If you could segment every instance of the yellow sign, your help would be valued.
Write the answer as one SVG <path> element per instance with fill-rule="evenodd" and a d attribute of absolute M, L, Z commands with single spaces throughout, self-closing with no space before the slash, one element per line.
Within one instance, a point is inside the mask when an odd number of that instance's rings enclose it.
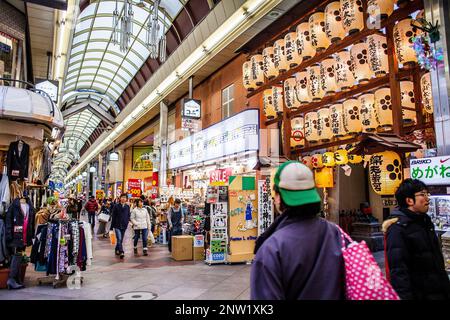
<path fill-rule="evenodd" d="M 324 168 L 315 170 L 315 179 L 316 187 L 319 188 L 330 188 L 334 187 L 334 181 L 333 168 L 331 167 L 326 167 Z"/>
<path fill-rule="evenodd" d="M 132 152 L 133 163 L 132 164 L 132 171 L 152 171 L 153 169 L 153 164 L 152 159 L 153 149 L 150 145 L 150 147 L 133 147 Z"/>
<path fill-rule="evenodd" d="M 104 191 L 102 190 L 96 190 L 96 199 L 103 199 L 104 197 Z"/>

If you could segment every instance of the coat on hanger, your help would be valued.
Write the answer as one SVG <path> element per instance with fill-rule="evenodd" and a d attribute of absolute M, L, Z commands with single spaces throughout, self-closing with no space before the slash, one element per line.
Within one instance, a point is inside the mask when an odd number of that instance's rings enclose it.
<path fill-rule="evenodd" d="M 29 145 L 21 140 L 10 143 L 7 158 L 7 171 L 10 181 L 14 181 L 19 178 L 21 179 L 28 178 L 29 154 L 30 149 Z M 23 143 L 22 151 L 19 155 L 19 142 Z"/>

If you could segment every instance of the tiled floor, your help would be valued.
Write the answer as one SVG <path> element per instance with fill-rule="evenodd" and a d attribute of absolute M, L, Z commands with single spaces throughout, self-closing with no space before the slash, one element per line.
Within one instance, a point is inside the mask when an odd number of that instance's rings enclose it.
<path fill-rule="evenodd" d="M 46 274 L 34 271 L 32 264 L 28 267 L 25 282 L 26 288 L 16 291 L 0 290 L 0 300 L 25 299 L 53 300 L 64 299 L 89 299 L 98 300 L 121 299 L 136 299 L 199 300 L 245 300 L 250 298 L 250 266 L 245 264 L 221 265 L 208 266 L 204 262 L 184 261 L 175 261 L 171 258 L 166 245 L 155 245 L 149 249 L 149 257 L 142 256 L 141 247 L 137 258 L 133 255 L 131 235 L 132 231 L 128 230 L 124 241 L 126 254 L 125 259 L 121 260 L 114 255 L 114 249 L 109 240 L 98 237 L 93 238 L 94 258 L 91 266 L 83 273 L 84 281 L 80 289 L 70 289 L 64 286 L 54 289 L 51 284 L 39 286 L 36 279 Z M 383 270 L 384 259 L 383 252 L 379 252 L 374 255 Z"/>

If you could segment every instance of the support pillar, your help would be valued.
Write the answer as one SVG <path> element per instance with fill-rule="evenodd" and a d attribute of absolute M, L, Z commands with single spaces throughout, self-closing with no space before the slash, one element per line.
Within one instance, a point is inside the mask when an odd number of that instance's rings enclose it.
<path fill-rule="evenodd" d="M 159 178 L 159 182 L 160 186 L 167 186 L 167 171 L 168 159 L 167 155 L 168 147 L 167 145 L 168 141 L 168 107 L 162 100 L 160 103 L 160 131 L 159 129 L 160 137 L 161 154 L 160 161 Z"/>

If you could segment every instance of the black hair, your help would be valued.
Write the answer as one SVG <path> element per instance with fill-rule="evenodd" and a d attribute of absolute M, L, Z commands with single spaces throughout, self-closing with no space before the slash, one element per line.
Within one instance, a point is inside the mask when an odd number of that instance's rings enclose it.
<path fill-rule="evenodd" d="M 176 198 L 174 202 L 174 203 L 179 204 L 181 204 L 181 200 L 178 198 Z"/>
<path fill-rule="evenodd" d="M 143 199 L 139 198 L 135 200 L 135 205 L 138 205 L 140 201 L 141 202 L 143 201 L 141 200 Z"/>
<path fill-rule="evenodd" d="M 283 196 L 280 196 L 280 208 L 281 212 L 279 213 L 286 212 L 288 213 L 288 215 L 292 215 L 306 217 L 313 217 L 319 215 L 321 210 L 321 202 L 316 202 L 302 205 L 298 206 L 290 206 L 285 203 L 282 197 Z M 273 190 L 277 193 L 281 195 L 279 190 L 279 187 L 275 185 Z"/>
<path fill-rule="evenodd" d="M 398 188 L 395 194 L 395 197 L 397 201 L 400 208 L 406 208 L 409 206 L 406 202 L 406 198 L 412 198 L 415 204 L 415 193 L 425 190 L 429 191 L 428 190 L 427 186 L 421 181 L 416 179 L 412 179 L 408 178 L 403 181 Z"/>
<path fill-rule="evenodd" d="M 126 193 L 122 193 L 120 196 L 120 198 L 124 197 L 128 198 L 128 195 Z"/>

